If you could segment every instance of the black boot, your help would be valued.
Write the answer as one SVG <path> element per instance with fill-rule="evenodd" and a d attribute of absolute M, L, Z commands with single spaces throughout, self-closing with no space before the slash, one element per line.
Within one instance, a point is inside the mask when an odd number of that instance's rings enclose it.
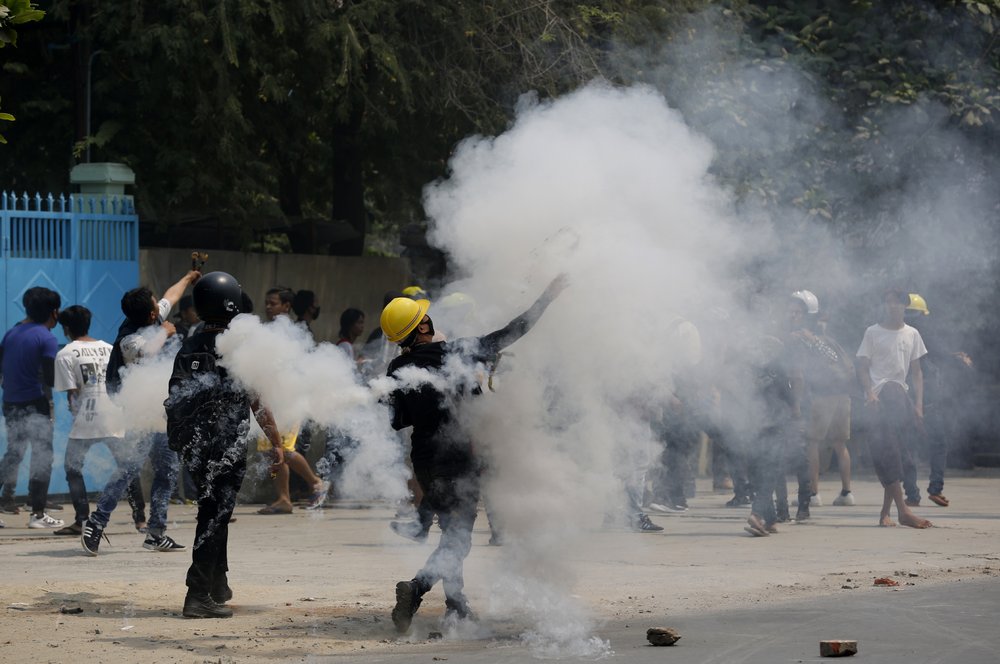
<path fill-rule="evenodd" d="M 392 612 L 392 619 L 398 633 L 403 634 L 408 631 L 413 617 L 416 613 L 421 603 L 422 592 L 417 581 L 402 581 L 396 584 L 396 604 Z"/>
<path fill-rule="evenodd" d="M 227 576 L 225 572 L 220 572 L 214 577 L 210 594 L 211 599 L 218 605 L 222 605 L 232 599 L 233 593 L 228 584 Z"/>
<path fill-rule="evenodd" d="M 209 594 L 199 594 L 189 591 L 185 599 L 183 611 L 183 616 L 187 618 L 227 618 L 232 617 L 233 611 L 229 608 L 216 603 Z"/>
<path fill-rule="evenodd" d="M 467 599 L 463 594 L 459 593 L 458 596 L 446 598 L 446 609 L 445 618 L 453 616 L 459 619 L 468 620 L 475 620 L 476 616 L 469 607 Z"/>

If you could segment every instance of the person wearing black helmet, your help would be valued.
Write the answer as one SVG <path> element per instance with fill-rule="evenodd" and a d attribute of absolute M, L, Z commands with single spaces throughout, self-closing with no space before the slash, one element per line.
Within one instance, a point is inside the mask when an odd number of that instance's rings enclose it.
<path fill-rule="evenodd" d="M 246 469 L 247 446 L 250 439 L 249 417 L 253 413 L 272 446 L 275 466 L 283 462 L 281 440 L 270 412 L 233 380 L 218 362 L 216 339 L 239 313 L 252 313 L 252 303 L 235 278 L 224 272 L 213 272 L 202 277 L 193 289 L 194 306 L 204 325 L 201 331 L 186 339 L 175 359 L 165 406 L 169 443 L 180 455 L 199 488 L 197 522 L 191 565 L 187 573 L 186 584 L 188 589 L 182 613 L 187 618 L 227 618 L 233 611 L 224 605 L 234 595 L 228 584 L 228 526 Z"/>

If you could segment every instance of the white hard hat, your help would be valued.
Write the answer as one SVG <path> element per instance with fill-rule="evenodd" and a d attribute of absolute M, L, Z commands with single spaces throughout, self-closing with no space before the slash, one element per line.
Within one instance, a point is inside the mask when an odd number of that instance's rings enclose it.
<path fill-rule="evenodd" d="M 819 304 L 818 299 L 815 294 L 808 290 L 799 290 L 791 294 L 792 298 L 800 300 L 806 305 L 808 314 L 817 314 L 819 311 Z"/>

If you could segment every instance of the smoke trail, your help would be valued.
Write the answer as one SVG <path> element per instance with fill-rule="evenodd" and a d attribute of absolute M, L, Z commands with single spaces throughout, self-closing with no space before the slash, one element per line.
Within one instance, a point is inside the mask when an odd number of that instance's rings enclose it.
<path fill-rule="evenodd" d="M 351 438 L 361 442 L 347 460 L 340 488 L 346 495 L 356 498 L 400 500 L 407 495 L 406 472 L 398 439 L 389 427 L 389 416 L 385 408 L 377 402 L 377 396 L 358 382 L 351 360 L 337 347 L 327 343 L 315 344 L 306 330 L 283 316 L 266 325 L 254 316 L 242 315 L 233 320 L 217 341 L 222 366 L 272 410 L 280 430 L 289 430 L 310 419 L 320 425 L 338 429 Z"/>
<path fill-rule="evenodd" d="M 166 433 L 166 421 L 163 403 L 168 394 L 168 385 L 176 353 L 180 346 L 179 338 L 171 337 L 159 352 L 151 357 L 144 357 L 139 361 L 126 366 L 121 371 L 122 382 L 119 391 L 112 395 L 112 400 L 122 411 L 126 430 L 133 433 L 147 432 Z M 149 326 L 136 333 L 143 335 L 149 343 L 162 333 L 158 326 Z"/>
<path fill-rule="evenodd" d="M 711 306 L 739 312 L 730 267 L 768 242 L 767 232 L 748 233 L 734 224 L 729 195 L 708 175 L 714 152 L 709 142 L 692 131 L 655 90 L 647 87 L 619 89 L 596 83 L 556 101 L 540 103 L 526 96 L 511 129 L 497 138 L 469 138 L 455 151 L 449 178 L 426 189 L 426 207 L 432 219 L 431 239 L 451 256 L 466 277 L 460 287 L 475 298 L 477 317 L 496 328 L 524 308 L 554 274 L 568 272 L 572 283 L 530 333 L 513 347 L 509 370 L 498 377 L 498 391 L 470 403 L 463 416 L 492 468 L 486 494 L 506 533 L 504 592 L 493 595 L 495 610 L 526 607 L 536 626 L 528 639 L 540 653 L 575 649 L 589 630 L 584 612 L 569 597 L 574 579 L 564 561 L 609 510 L 624 512 L 623 478 L 643 466 L 658 444 L 648 424 L 671 397 L 673 372 L 698 360 L 678 337 L 681 324 Z M 584 640 L 591 654 L 600 654 L 608 645 Z"/>

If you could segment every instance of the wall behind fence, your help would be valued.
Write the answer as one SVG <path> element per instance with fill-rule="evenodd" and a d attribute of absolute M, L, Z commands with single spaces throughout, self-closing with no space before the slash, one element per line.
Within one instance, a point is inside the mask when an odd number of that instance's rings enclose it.
<path fill-rule="evenodd" d="M 222 251 L 212 251 L 204 270 L 224 270 L 236 276 L 254 300 L 255 311 L 263 317 L 264 292 L 277 283 L 297 290 L 307 289 L 316 292 L 321 314 L 313 327 L 318 341 L 336 341 L 340 311 L 349 306 L 360 308 L 366 315 L 366 334 L 377 325 L 384 292 L 391 289 L 399 290 L 408 285 L 409 265 L 407 260 L 399 258 L 256 254 Z M 191 268 L 190 249 L 140 249 L 138 283 L 120 284 L 125 290 L 141 284 L 148 286 L 159 296 Z M 54 456 L 50 493 L 63 494 L 68 492 L 63 466 L 66 438 L 71 424 L 64 395 L 56 395 L 56 430 L 54 438 Z M 88 457 L 84 473 L 88 490 L 94 492 L 102 489 L 114 465 L 104 446 L 97 446 Z M 27 493 L 28 458 L 21 465 L 16 490 L 18 497 Z M 111 329 L 116 329 L 123 319 L 120 314 L 119 303 L 122 292 L 101 292 L 101 297 L 112 300 L 119 314 Z M 0 449 L 6 449 L 5 432 L 0 428 Z M 72 518 L 72 511 L 64 511 L 61 518 Z M 64 306 L 77 303 L 64 300 Z"/>
<path fill-rule="evenodd" d="M 318 341 L 336 341 L 340 314 L 346 307 L 357 307 L 366 313 L 365 337 L 378 323 L 384 293 L 388 290 L 400 290 L 409 284 L 409 262 L 404 258 L 352 257 L 280 254 L 257 254 L 227 251 L 212 251 L 204 268 L 205 272 L 219 270 L 233 273 L 253 299 L 256 312 L 263 316 L 264 294 L 274 285 L 286 286 L 296 291 L 305 289 L 315 291 L 322 314 L 312 327 Z M 140 282 L 160 294 L 191 269 L 190 250 L 156 248 L 140 250 Z"/>

